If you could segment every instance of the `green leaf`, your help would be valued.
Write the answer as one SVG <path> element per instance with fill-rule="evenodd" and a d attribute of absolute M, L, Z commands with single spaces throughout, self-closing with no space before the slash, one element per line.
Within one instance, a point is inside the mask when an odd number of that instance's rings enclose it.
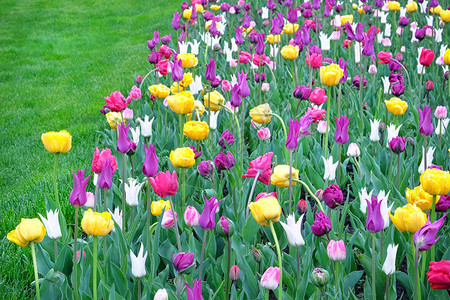
<path fill-rule="evenodd" d="M 260 226 L 253 217 L 254 216 L 249 216 L 249 217 L 246 223 L 243 228 L 242 232 L 243 234 L 243 238 L 247 243 L 251 243 L 260 228 Z"/>
<path fill-rule="evenodd" d="M 361 270 L 362 271 L 357 271 L 351 272 L 351 273 L 344 277 L 344 296 L 348 297 L 349 289 L 353 288 L 358 282 L 362 276 L 364 272 Z"/>

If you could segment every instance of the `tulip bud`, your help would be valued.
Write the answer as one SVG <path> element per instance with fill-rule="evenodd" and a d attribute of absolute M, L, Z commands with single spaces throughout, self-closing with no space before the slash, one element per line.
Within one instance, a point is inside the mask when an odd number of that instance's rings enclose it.
<path fill-rule="evenodd" d="M 372 75 L 378 74 L 377 73 L 377 67 L 373 64 L 369 66 L 368 73 Z"/>
<path fill-rule="evenodd" d="M 264 92 L 268 92 L 270 88 L 270 84 L 268 83 L 263 83 L 261 87 L 261 90 Z"/>
<path fill-rule="evenodd" d="M 255 248 L 255 249 L 252 250 L 253 258 L 254 256 L 255 261 L 259 263 L 261 261 L 262 257 L 262 252 L 259 250 Z"/>
<path fill-rule="evenodd" d="M 435 110 L 435 117 L 439 119 L 446 119 L 447 117 L 447 108 L 444 106 L 437 106 Z"/>
<path fill-rule="evenodd" d="M 198 170 L 201 176 L 210 178 L 212 175 L 214 170 L 214 166 L 212 162 L 208 160 L 206 161 L 201 161 L 198 166 Z"/>
<path fill-rule="evenodd" d="M 195 266 L 194 257 L 195 257 L 194 253 L 191 253 L 181 252 L 179 253 L 175 253 L 172 258 L 172 261 L 176 271 L 184 274 L 188 274 L 193 270 Z"/>
<path fill-rule="evenodd" d="M 232 236 L 234 232 L 234 223 L 226 218 L 222 216 L 221 216 L 217 225 L 217 230 L 218 234 L 225 237 Z"/>
<path fill-rule="evenodd" d="M 199 224 L 198 222 L 200 215 L 196 208 L 191 206 L 187 206 L 184 213 L 184 218 L 186 225 L 187 225 L 191 227 L 198 226 Z"/>
<path fill-rule="evenodd" d="M 265 289 L 274 290 L 278 287 L 280 280 L 280 268 L 276 267 L 269 267 L 264 273 L 262 277 L 261 278 L 261 287 Z"/>
<path fill-rule="evenodd" d="M 360 149 L 358 145 L 355 143 L 351 143 L 348 148 L 347 155 L 353 157 L 359 157 L 361 153 L 360 154 Z"/>
<path fill-rule="evenodd" d="M 319 121 L 317 128 L 317 131 L 322 134 L 325 134 L 326 133 L 327 123 L 326 121 Z"/>
<path fill-rule="evenodd" d="M 234 281 L 236 281 L 240 279 L 240 268 L 236 265 L 235 265 L 231 267 L 230 272 L 230 279 Z"/>
<path fill-rule="evenodd" d="M 138 75 L 135 80 L 136 84 L 141 84 L 143 79 L 142 76 Z"/>
<path fill-rule="evenodd" d="M 323 198 L 324 189 L 323 191 L 323 189 L 319 189 L 315 192 L 315 196 L 320 200 L 324 199 Z"/>
<path fill-rule="evenodd" d="M 444 74 L 444 79 L 447 80 L 449 79 L 449 71 L 446 71 Z"/>
<path fill-rule="evenodd" d="M 154 300 L 168 300 L 168 294 L 166 290 L 164 289 L 159 289 L 155 295 L 154 298 Z"/>
<path fill-rule="evenodd" d="M 86 207 L 90 208 L 94 208 L 95 202 L 95 195 L 91 192 L 87 192 L 87 200 L 85 204 L 83 205 Z"/>
<path fill-rule="evenodd" d="M 76 257 L 77 261 L 81 260 L 80 259 L 81 254 L 81 250 L 77 250 Z M 83 252 L 83 259 L 84 259 L 86 258 L 86 254 L 84 250 Z"/>
<path fill-rule="evenodd" d="M 434 87 L 434 85 L 433 81 L 429 80 L 428 80 L 425 85 L 426 90 L 428 91 L 432 91 Z"/>
<path fill-rule="evenodd" d="M 346 257 L 346 250 L 345 245 L 343 240 L 338 241 L 330 240 L 327 247 L 327 253 L 331 261 L 340 261 L 345 259 Z"/>
<path fill-rule="evenodd" d="M 315 269 L 314 269 L 311 275 L 311 280 L 314 285 L 319 288 L 321 288 L 328 284 L 329 279 L 329 275 L 328 271 L 322 268 L 317 268 Z"/>
<path fill-rule="evenodd" d="M 382 133 L 386 130 L 386 124 L 383 122 L 381 122 L 379 126 L 379 130 L 381 134 Z"/>
<path fill-rule="evenodd" d="M 301 198 L 297 204 L 297 210 L 300 215 L 304 214 L 308 211 L 309 207 L 308 202 L 306 200 L 302 199 Z"/>

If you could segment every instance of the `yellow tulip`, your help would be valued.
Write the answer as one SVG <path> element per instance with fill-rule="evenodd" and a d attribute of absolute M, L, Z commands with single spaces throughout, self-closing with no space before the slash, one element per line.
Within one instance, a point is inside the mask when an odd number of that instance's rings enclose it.
<path fill-rule="evenodd" d="M 352 6 L 353 9 L 356 10 L 358 9 L 358 5 L 355 3 L 353 3 Z"/>
<path fill-rule="evenodd" d="M 184 88 L 189 86 L 193 81 L 194 80 L 192 76 L 192 73 L 188 72 L 183 74 L 183 78 L 181 82 L 180 83 L 181 86 L 184 87 Z"/>
<path fill-rule="evenodd" d="M 7 235 L 7 239 L 13 242 L 22 247 L 26 247 L 30 242 L 40 243 L 44 239 L 46 232 L 45 228 L 41 221 L 37 218 L 30 219 L 22 218 L 20 223 L 14 230 L 10 231 Z"/>
<path fill-rule="evenodd" d="M 107 212 L 93 212 L 92 209 L 88 209 L 84 214 L 81 223 L 82 228 L 84 232 L 88 235 L 100 236 L 104 236 L 108 234 L 112 229 L 114 225 L 114 221 L 111 219 L 111 215 Z"/>
<path fill-rule="evenodd" d="M 202 116 L 205 111 L 205 108 L 201 101 L 195 100 L 194 103 L 194 108 L 196 112 L 196 117 L 197 115 L 198 112 L 198 117 Z"/>
<path fill-rule="evenodd" d="M 254 218 L 258 223 L 259 225 L 264 226 L 269 226 L 269 220 L 272 220 L 272 222 L 278 222 L 281 214 L 281 208 L 278 201 L 275 197 L 269 196 L 270 197 L 262 198 L 258 199 L 258 201 L 250 203 L 249 208 Z"/>
<path fill-rule="evenodd" d="M 215 4 L 211 5 L 210 8 L 211 10 L 216 11 L 220 9 L 220 6 Z"/>
<path fill-rule="evenodd" d="M 363 7 L 360 7 L 358 10 L 359 14 L 366 14 L 365 9 L 364 11 Z"/>
<path fill-rule="evenodd" d="M 178 114 L 185 114 L 192 113 L 194 109 L 194 98 L 190 91 L 184 91 L 174 95 L 170 96 L 166 99 L 172 111 Z"/>
<path fill-rule="evenodd" d="M 193 140 L 200 141 L 206 139 L 209 133 L 209 127 L 206 122 L 202 121 L 189 121 L 184 124 L 184 128 L 183 131 L 186 136 Z"/>
<path fill-rule="evenodd" d="M 120 113 L 118 112 L 110 112 L 106 114 L 106 118 L 109 125 L 110 125 L 111 129 L 117 129 L 117 123 L 121 123 L 122 121 L 122 117 Z"/>
<path fill-rule="evenodd" d="M 443 171 L 438 169 L 432 168 L 434 169 L 426 169 L 424 173 L 420 177 L 420 182 L 425 192 L 426 192 L 432 195 L 447 195 L 450 191 L 450 173 L 447 171 Z"/>
<path fill-rule="evenodd" d="M 290 60 L 295 59 L 298 57 L 299 53 L 299 48 L 298 46 L 286 45 L 281 50 L 281 55 L 286 59 Z"/>
<path fill-rule="evenodd" d="M 184 168 L 191 168 L 195 163 L 195 155 L 194 151 L 190 148 L 188 147 L 184 147 L 182 148 L 178 148 L 174 150 L 171 151 L 170 156 L 170 160 L 175 168 L 181 167 Z"/>
<path fill-rule="evenodd" d="M 389 1 L 388 3 L 388 7 L 389 11 L 399 11 L 401 7 L 400 3 L 397 1 Z"/>
<path fill-rule="evenodd" d="M 190 53 L 182 53 L 184 54 L 179 54 L 177 57 L 178 60 L 182 60 L 182 66 L 183 68 L 188 69 L 194 67 L 198 64 L 198 60 L 196 56 L 194 54 Z M 184 77 L 183 78 L 184 80 Z"/>
<path fill-rule="evenodd" d="M 345 26 L 346 23 L 349 23 L 350 25 L 354 22 L 353 21 L 354 16 L 352 15 L 343 15 L 345 16 L 341 16 L 340 20 L 341 22 L 341 26 Z"/>
<path fill-rule="evenodd" d="M 430 8 L 430 13 L 431 13 L 435 14 L 440 15 L 440 13 L 442 10 L 442 6 L 439 5 L 433 8 Z"/>
<path fill-rule="evenodd" d="M 41 140 L 44 145 L 45 149 L 51 153 L 67 153 L 71 148 L 72 144 L 72 136 L 65 130 L 61 130 L 63 131 L 55 132 L 51 132 L 43 133 L 41 136 Z"/>
<path fill-rule="evenodd" d="M 418 207 L 409 203 L 404 206 L 396 209 L 393 216 L 389 210 L 388 212 L 391 220 L 397 229 L 401 232 L 407 231 L 411 233 L 415 233 L 419 229 L 426 223 L 427 219 L 427 215 Z"/>
<path fill-rule="evenodd" d="M 406 192 L 406 196 L 408 203 L 413 204 L 414 204 L 419 207 L 422 211 L 426 211 L 431 209 L 432 208 L 432 204 L 433 196 L 424 191 L 422 186 L 420 185 L 418 186 L 412 190 L 408 188 Z M 440 201 L 439 200 L 438 198 L 436 202 Z"/>
<path fill-rule="evenodd" d="M 416 2 L 413 2 L 406 4 L 406 10 L 408 13 L 412 13 L 418 10 L 418 6 Z"/>
<path fill-rule="evenodd" d="M 172 86 L 171 86 L 170 90 L 172 93 L 173 94 L 178 94 L 178 92 L 183 92 L 184 90 L 183 86 L 180 83 L 180 86 L 178 86 L 178 82 L 173 82 Z"/>
<path fill-rule="evenodd" d="M 250 34 L 253 29 L 253 27 L 251 26 L 247 28 L 243 28 L 243 33 Z"/>
<path fill-rule="evenodd" d="M 299 28 L 299 24 L 290 23 L 286 24 L 283 28 L 283 31 L 287 34 L 295 34 L 293 33 L 297 32 L 298 28 Z"/>
<path fill-rule="evenodd" d="M 441 10 L 440 15 L 441 18 L 443 22 L 447 23 L 450 22 L 450 10 Z"/>
<path fill-rule="evenodd" d="M 271 184 L 281 187 L 289 187 L 289 174 L 290 166 L 288 165 L 276 165 L 271 176 Z M 298 169 L 294 168 L 292 168 L 292 179 L 299 179 L 298 175 L 299 173 Z M 292 181 L 292 185 L 296 185 L 296 181 Z"/>
<path fill-rule="evenodd" d="M 388 111 L 393 114 L 396 115 L 403 115 L 406 111 L 408 107 L 408 104 L 404 101 L 399 98 L 395 97 L 393 97 L 389 100 L 385 100 L 385 104 Z"/>
<path fill-rule="evenodd" d="M 152 96 L 163 99 L 167 97 L 170 93 L 170 89 L 166 86 L 162 84 L 157 84 L 159 85 L 150 85 L 148 89 Z"/>
<path fill-rule="evenodd" d="M 444 62 L 446 65 L 450 65 L 450 49 L 447 49 L 444 55 Z"/>
<path fill-rule="evenodd" d="M 334 86 L 338 84 L 344 73 L 342 69 L 336 64 L 331 64 L 329 65 L 320 67 L 320 77 L 322 84 L 326 85 L 327 86 Z"/>
<path fill-rule="evenodd" d="M 164 211 L 171 209 L 170 201 L 158 200 L 160 201 L 153 201 L 151 204 L 151 212 L 153 216 L 160 216 L 162 213 L 164 208 Z"/>
<path fill-rule="evenodd" d="M 270 44 L 276 44 L 280 42 L 281 38 L 281 36 L 279 35 L 274 35 L 270 34 L 272 35 L 268 35 L 266 39 Z"/>
<path fill-rule="evenodd" d="M 188 21 L 191 17 L 192 11 L 191 9 L 185 9 L 183 12 L 183 18 L 188 19 Z"/>
<path fill-rule="evenodd" d="M 253 121 L 259 124 L 266 124 L 270 122 L 272 117 L 272 111 L 269 105 L 270 104 L 265 103 L 251 109 L 249 113 L 249 114 Z"/>
<path fill-rule="evenodd" d="M 220 105 L 224 105 L 225 100 L 223 96 L 218 92 L 215 90 L 211 92 L 204 95 L 203 100 L 204 98 L 204 103 L 205 107 L 208 107 L 209 104 L 208 104 L 210 101 L 210 110 L 215 112 L 220 110 L 223 107 Z"/>
<path fill-rule="evenodd" d="M 197 3 L 196 5 L 195 3 L 196 12 L 199 13 L 204 13 L 205 10 L 204 9 L 203 5 Z"/>

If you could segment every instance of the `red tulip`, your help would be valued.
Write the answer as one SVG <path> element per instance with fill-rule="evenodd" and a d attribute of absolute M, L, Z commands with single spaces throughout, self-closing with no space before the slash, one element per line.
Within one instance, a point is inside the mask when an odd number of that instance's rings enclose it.
<path fill-rule="evenodd" d="M 435 56 L 434 51 L 430 49 L 423 49 L 420 56 L 419 63 L 424 66 L 427 67 L 429 67 L 433 61 L 433 60 Z"/>
<path fill-rule="evenodd" d="M 428 280 L 432 289 L 450 289 L 450 260 L 443 260 L 438 262 L 430 261 L 429 272 L 427 274 Z"/>
<path fill-rule="evenodd" d="M 169 171 L 164 172 L 160 172 L 154 177 L 150 177 L 149 180 L 156 194 L 163 198 L 169 195 L 175 195 L 177 191 L 178 187 L 178 184 L 176 172 L 175 170 L 171 175 Z"/>

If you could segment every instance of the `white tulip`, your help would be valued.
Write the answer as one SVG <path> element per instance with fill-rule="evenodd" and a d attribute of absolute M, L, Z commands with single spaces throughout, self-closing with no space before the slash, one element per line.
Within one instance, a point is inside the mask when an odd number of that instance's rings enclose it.
<path fill-rule="evenodd" d="M 154 298 L 154 300 L 168 300 L 168 294 L 166 290 L 164 289 L 159 289 L 155 295 Z"/>
<path fill-rule="evenodd" d="M 360 154 L 360 149 L 358 145 L 355 143 L 350 143 L 349 147 L 348 148 L 347 155 L 353 157 L 359 157 L 361 153 Z"/>
<path fill-rule="evenodd" d="M 358 191 L 360 202 L 360 210 L 364 213 L 362 214 L 366 214 L 367 210 L 367 204 L 366 200 L 369 200 L 367 201 L 371 202 L 373 190 L 372 189 L 368 195 L 367 190 L 364 186 L 364 189 L 363 187 L 359 193 Z"/>
<path fill-rule="evenodd" d="M 333 164 L 333 157 L 330 155 L 328 159 L 326 159 L 322 156 L 323 161 L 325 166 L 324 179 L 325 180 L 329 179 L 327 180 L 333 181 L 335 178 L 336 170 L 338 166 L 338 160 L 337 162 Z"/>
<path fill-rule="evenodd" d="M 393 203 L 388 207 L 387 204 L 390 191 L 386 194 L 384 190 L 381 190 L 378 195 L 377 198 L 381 201 L 380 210 L 384 221 L 384 225 L 383 229 L 384 229 L 388 228 L 389 224 L 390 217 L 388 212 L 392 209 Z"/>
<path fill-rule="evenodd" d="M 53 211 L 51 210 L 47 212 L 47 219 L 42 216 L 41 214 L 38 214 L 43 222 L 47 232 L 48 237 L 52 239 L 57 239 L 62 236 L 58 217 L 58 210 Z"/>
<path fill-rule="evenodd" d="M 140 125 L 142 136 L 147 137 L 153 136 L 152 135 L 152 124 L 154 120 L 154 116 L 150 121 L 148 115 L 145 115 L 144 120 L 143 120 L 139 118 L 136 120 L 140 122 Z"/>
<path fill-rule="evenodd" d="M 444 135 L 448 126 L 450 119 L 449 118 L 443 119 L 445 120 L 438 119 L 438 123 L 436 127 L 435 132 L 438 135 Z M 442 121 L 442 125 L 441 127 L 441 123 Z M 442 126 L 442 130 L 441 132 L 441 128 Z"/>
<path fill-rule="evenodd" d="M 137 126 L 134 130 L 131 126 L 130 129 L 132 135 L 132 139 L 135 144 L 138 144 L 139 143 L 140 135 L 140 128 L 138 127 Z"/>
<path fill-rule="evenodd" d="M 128 184 L 125 183 L 126 201 L 129 206 L 137 206 L 138 204 L 138 199 L 139 193 L 144 183 L 145 182 L 143 182 L 139 184 L 136 179 L 130 178 L 128 178 Z"/>
<path fill-rule="evenodd" d="M 375 120 L 370 120 L 371 130 L 370 136 L 370 140 L 373 142 L 376 142 L 380 140 L 379 131 L 380 120 L 374 119 Z"/>
<path fill-rule="evenodd" d="M 321 32 L 320 31 L 319 37 L 322 49 L 322 50 L 326 51 L 330 50 L 330 40 L 331 36 L 329 37 L 325 34 Z"/>
<path fill-rule="evenodd" d="M 394 138 L 398 136 L 399 132 L 400 129 L 402 125 L 401 125 L 398 127 L 397 128 L 394 124 L 390 124 L 387 128 L 388 137 L 387 138 L 387 143 L 386 147 L 389 148 L 389 142 Z"/>
<path fill-rule="evenodd" d="M 132 272 L 133 276 L 138 277 L 142 277 L 146 275 L 145 264 L 148 252 L 146 251 L 144 255 L 143 252 L 143 245 L 141 242 L 141 246 L 139 252 L 137 256 L 130 250 L 130 255 L 132 267 Z"/>
<path fill-rule="evenodd" d="M 118 207 L 115 207 L 114 212 L 115 213 L 110 212 L 112 211 L 108 209 L 108 210 L 112 217 L 116 225 L 117 224 L 121 230 L 122 228 L 122 213 Z M 115 232 L 115 227 L 113 227 L 112 231 Z"/>
<path fill-rule="evenodd" d="M 383 272 L 387 275 L 392 275 L 395 271 L 396 269 L 395 264 L 396 256 L 398 245 L 390 244 L 389 243 L 387 250 L 387 256 L 384 263 L 382 268 Z"/>
<path fill-rule="evenodd" d="M 196 75 L 193 81 L 190 85 L 189 87 L 191 92 L 193 95 L 197 95 L 199 92 L 203 90 L 202 80 L 201 76 Z"/>
<path fill-rule="evenodd" d="M 305 244 L 304 240 L 302 236 L 301 227 L 304 214 L 302 214 L 300 218 L 296 223 L 294 214 L 287 216 L 287 224 L 280 221 L 280 223 L 284 229 L 286 233 L 288 240 L 289 244 L 294 247 L 299 247 L 304 245 Z"/>
<path fill-rule="evenodd" d="M 428 167 L 428 166 L 432 165 L 433 158 L 436 147 L 429 147 L 425 154 L 425 149 L 426 148 L 422 147 L 422 160 L 419 166 L 418 171 L 421 175 Z M 425 167 L 425 156 L 426 154 L 426 158 L 427 164 Z"/>

